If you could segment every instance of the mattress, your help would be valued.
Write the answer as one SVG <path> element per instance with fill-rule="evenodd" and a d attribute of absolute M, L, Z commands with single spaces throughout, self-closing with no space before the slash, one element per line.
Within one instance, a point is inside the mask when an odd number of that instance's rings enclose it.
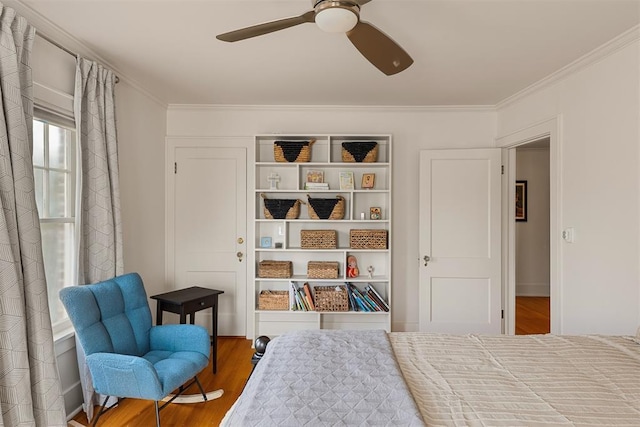
<path fill-rule="evenodd" d="M 531 336 L 509 336 L 441 335 L 421 333 L 390 333 L 389 337 L 400 367 L 427 425 L 555 426 L 568 425 L 640 425 L 640 339 L 632 337 L 535 335 Z"/>

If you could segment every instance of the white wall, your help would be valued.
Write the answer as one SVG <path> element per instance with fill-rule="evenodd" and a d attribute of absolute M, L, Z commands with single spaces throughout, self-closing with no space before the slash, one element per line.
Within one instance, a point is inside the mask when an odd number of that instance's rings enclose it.
<path fill-rule="evenodd" d="M 126 80 L 122 80 L 116 87 L 116 114 L 118 137 L 118 149 L 120 173 L 121 211 L 123 230 L 124 267 L 126 272 L 138 272 L 143 279 L 148 296 L 169 290 L 165 283 L 165 170 L 165 151 L 164 147 L 166 123 L 166 108 L 128 84 Z M 155 301 L 152 301 L 152 314 L 155 318 Z"/>
<path fill-rule="evenodd" d="M 553 117 L 558 117 L 560 124 L 559 142 L 561 151 L 560 168 L 560 228 L 574 227 L 575 242 L 561 244 L 560 308 L 562 319 L 562 333 L 612 333 L 633 334 L 640 323 L 640 118 L 640 44 L 636 31 L 634 40 L 620 44 L 618 49 L 562 79 L 500 106 L 498 110 L 498 136 L 505 136 Z"/>
<path fill-rule="evenodd" d="M 550 179 L 549 148 L 529 148 L 525 147 L 516 149 L 516 168 L 517 180 L 527 180 L 527 221 L 516 222 L 516 296 L 550 296 L 550 216 Z"/>
<path fill-rule="evenodd" d="M 169 136 L 239 136 L 246 140 L 248 149 L 253 150 L 253 136 L 257 134 L 274 133 L 316 133 L 325 134 L 338 133 L 359 134 L 376 133 L 393 135 L 393 219 L 393 285 L 392 329 L 397 331 L 418 329 L 418 272 L 420 255 L 418 251 L 418 181 L 419 151 L 424 149 L 488 147 L 494 146 L 495 126 L 495 113 L 489 109 L 459 109 L 334 107 L 237 107 L 169 106 L 167 120 L 167 131 Z"/>

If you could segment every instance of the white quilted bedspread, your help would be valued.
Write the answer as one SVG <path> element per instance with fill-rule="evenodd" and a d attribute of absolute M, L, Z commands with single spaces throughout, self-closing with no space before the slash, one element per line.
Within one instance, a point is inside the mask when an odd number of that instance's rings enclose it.
<path fill-rule="evenodd" d="M 640 426 L 640 342 L 632 337 L 578 336 L 571 337 L 547 335 L 525 336 L 461 336 L 418 333 L 391 333 L 390 338 L 396 356 L 427 425 L 484 426 L 557 426 L 561 425 L 598 426 L 622 425 Z"/>
<path fill-rule="evenodd" d="M 266 353 L 249 380 L 242 395 L 225 418 L 223 425 L 232 427 L 259 426 L 424 426 L 419 412 L 396 363 L 387 335 L 384 331 L 326 331 L 302 331 L 285 334 L 271 341 Z"/>

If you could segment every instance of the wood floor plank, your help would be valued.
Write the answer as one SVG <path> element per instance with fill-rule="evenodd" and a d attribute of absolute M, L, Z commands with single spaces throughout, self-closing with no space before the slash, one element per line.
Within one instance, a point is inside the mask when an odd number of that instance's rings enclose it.
<path fill-rule="evenodd" d="M 516 326 L 515 331 L 516 335 L 537 334 L 544 334 L 550 332 L 550 297 L 524 297 L 518 296 L 516 299 Z"/>

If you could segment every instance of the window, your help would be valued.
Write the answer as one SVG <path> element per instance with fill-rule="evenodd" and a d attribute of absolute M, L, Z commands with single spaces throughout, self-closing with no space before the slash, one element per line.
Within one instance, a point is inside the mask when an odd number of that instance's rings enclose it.
<path fill-rule="evenodd" d="M 39 118 L 37 110 L 33 123 L 33 157 L 36 199 L 40 220 L 44 260 L 48 291 L 48 298 L 52 323 L 55 330 L 68 323 L 68 317 L 57 295 L 63 287 L 75 284 L 76 270 L 76 157 L 76 141 L 73 123 L 65 123 L 65 119 L 53 120 Z"/>

